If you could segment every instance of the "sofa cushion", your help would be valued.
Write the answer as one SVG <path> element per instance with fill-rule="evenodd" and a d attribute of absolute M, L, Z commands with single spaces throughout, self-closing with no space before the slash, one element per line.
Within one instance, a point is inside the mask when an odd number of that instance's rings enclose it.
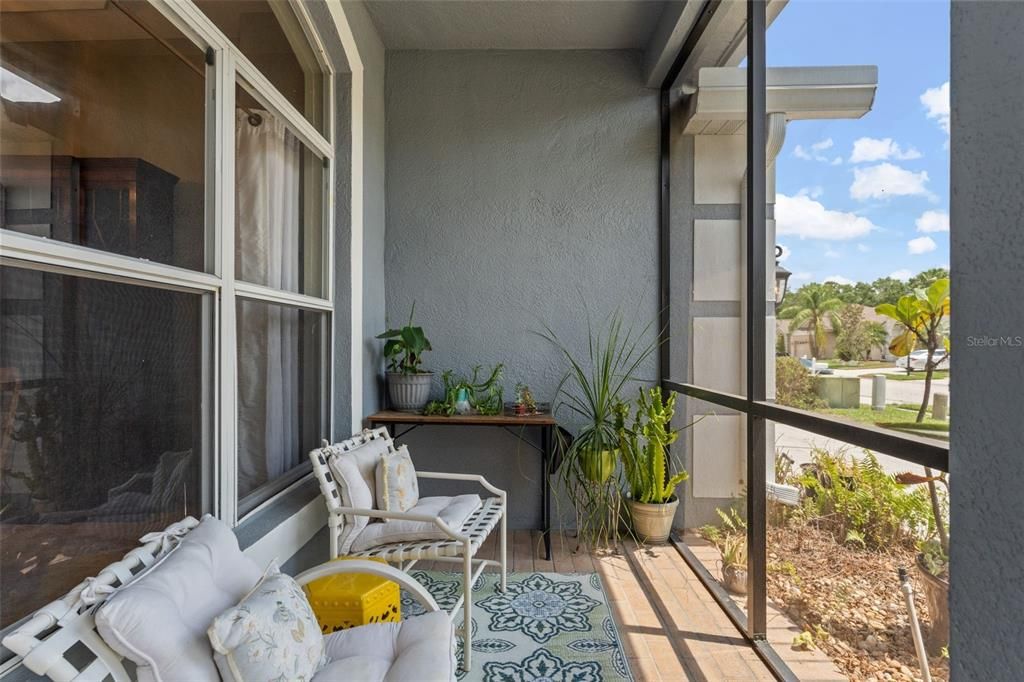
<path fill-rule="evenodd" d="M 448 539 L 447 535 L 431 522 L 426 522 L 403 520 L 393 520 L 385 524 L 369 524 L 355 537 L 351 547 L 351 552 L 361 552 L 383 544 L 443 539 Z M 407 511 L 411 514 L 420 514 L 439 517 L 454 530 L 458 531 L 470 516 L 482 504 L 479 495 L 467 494 L 451 497 L 431 497 L 421 498 L 416 505 Z"/>
<path fill-rule="evenodd" d="M 396 452 L 383 454 L 378 461 L 376 469 L 376 497 L 378 509 L 394 512 L 405 512 L 414 507 L 419 501 L 419 493 L 416 473 L 407 446 L 401 445 Z M 384 519 L 385 522 L 394 522 L 396 519 Z"/>
<path fill-rule="evenodd" d="M 235 535 L 225 524 L 211 517 L 207 517 L 181 540 L 180 544 L 134 581 L 111 596 L 98 611 L 95 618 L 98 632 L 112 649 L 137 665 L 138 679 L 142 682 L 220 682 L 206 630 L 216 615 L 237 603 L 260 579 L 261 569 L 240 551 Z"/>
<path fill-rule="evenodd" d="M 376 438 L 347 452 L 334 444 L 325 448 L 328 458 L 328 465 L 335 478 L 343 506 L 358 508 L 377 509 L 375 496 L 376 484 L 376 466 L 382 455 L 390 451 L 390 442 L 382 438 Z M 345 515 L 345 526 L 340 538 L 339 553 L 349 553 L 353 539 L 371 522 L 368 516 Z"/>
<path fill-rule="evenodd" d="M 324 639 L 315 616 L 305 595 L 293 578 L 280 572 L 276 564 L 272 562 L 265 576 L 239 604 L 230 608 L 215 618 L 207 633 L 215 654 L 214 658 L 223 680 L 227 682 L 253 682 L 267 680 L 310 680 L 324 663 Z"/>
<path fill-rule="evenodd" d="M 376 623 L 333 633 L 324 638 L 328 664 L 313 678 L 313 682 L 339 682 L 357 680 L 361 682 L 406 682 L 413 679 L 419 682 L 447 682 L 455 680 L 454 635 L 453 625 L 446 612 L 438 611 L 414 617 L 398 623 Z"/>

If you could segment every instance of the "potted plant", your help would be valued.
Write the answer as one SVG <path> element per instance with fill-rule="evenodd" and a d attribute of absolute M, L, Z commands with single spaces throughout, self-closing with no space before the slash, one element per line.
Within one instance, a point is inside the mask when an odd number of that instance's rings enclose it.
<path fill-rule="evenodd" d="M 587 356 L 577 356 L 548 326 L 540 335 L 553 344 L 569 367 L 556 392 L 555 414 L 567 414 L 575 431 L 574 437 L 567 440 L 559 429 L 556 444 L 563 459 L 558 474 L 577 513 L 578 536 L 586 543 L 599 545 L 618 538 L 621 484 L 615 475 L 619 458 L 619 437 L 616 427 L 616 410 L 621 401 L 621 395 L 627 384 L 637 381 L 637 371 L 658 347 L 651 323 L 640 330 L 624 326 L 621 314 L 616 312 L 611 315 L 606 333 L 596 331 L 588 324 Z"/>
<path fill-rule="evenodd" d="M 720 545 L 722 568 L 722 582 L 726 589 L 736 594 L 747 594 L 747 549 L 745 536 L 736 534 L 725 535 Z"/>
<path fill-rule="evenodd" d="M 632 424 L 627 426 L 630 408 L 628 404 L 622 403 L 617 407 L 616 425 L 619 436 L 619 447 L 630 494 L 628 503 L 634 531 L 644 541 L 658 543 L 666 541 L 671 531 L 678 500 L 675 491 L 677 486 L 689 477 L 685 469 L 671 475 L 672 463 L 666 448 L 678 439 L 679 430 L 673 430 L 671 424 L 677 394 L 671 392 L 665 399 L 658 387 L 640 391 Z"/>
<path fill-rule="evenodd" d="M 516 401 L 514 405 L 514 415 L 519 416 L 533 415 L 537 413 L 537 404 L 531 390 L 527 385 L 521 384 L 517 384 L 515 388 L 516 392 Z"/>
<path fill-rule="evenodd" d="M 471 377 L 456 375 L 452 369 L 442 373 L 444 399 L 429 402 L 424 409 L 424 414 L 452 416 L 456 414 L 465 414 L 496 415 L 501 413 L 503 408 L 503 389 L 501 383 L 504 367 L 500 362 L 490 370 L 486 379 L 480 379 L 480 372 L 485 368 L 480 365 L 472 367 Z"/>
<path fill-rule="evenodd" d="M 949 600 L 949 566 L 948 557 L 939 540 L 931 539 L 918 544 L 919 552 L 916 559 L 916 568 L 921 582 L 930 620 L 930 627 L 925 638 L 929 654 L 936 655 L 949 643 L 950 631 Z"/>
<path fill-rule="evenodd" d="M 407 325 L 397 329 L 389 329 L 376 337 L 385 340 L 384 355 L 388 364 L 387 381 L 389 398 L 393 407 L 398 410 L 408 412 L 420 412 L 428 402 L 433 372 L 421 370 L 422 354 L 432 348 L 421 327 L 413 326 L 414 302 Z"/>

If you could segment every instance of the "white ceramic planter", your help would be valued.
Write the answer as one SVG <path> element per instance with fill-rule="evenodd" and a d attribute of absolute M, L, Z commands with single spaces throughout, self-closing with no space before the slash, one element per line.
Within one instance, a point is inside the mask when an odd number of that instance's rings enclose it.
<path fill-rule="evenodd" d="M 405 412 L 421 412 L 429 400 L 433 374 L 428 372 L 413 374 L 405 374 L 397 372 L 387 372 L 387 379 L 388 391 L 391 405 L 393 409 Z"/>
<path fill-rule="evenodd" d="M 673 521 L 678 504 L 678 498 L 664 504 L 650 504 L 629 500 L 630 511 L 634 530 L 640 539 L 649 543 L 662 543 L 666 541 L 671 533 Z"/>

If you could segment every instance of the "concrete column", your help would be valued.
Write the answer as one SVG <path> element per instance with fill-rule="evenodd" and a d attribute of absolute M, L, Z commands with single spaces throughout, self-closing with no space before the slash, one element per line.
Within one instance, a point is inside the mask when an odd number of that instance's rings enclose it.
<path fill-rule="evenodd" d="M 932 417 L 937 420 L 946 420 L 948 415 L 948 408 L 949 396 L 945 393 L 935 393 L 933 400 L 933 404 Z"/>
<path fill-rule="evenodd" d="M 883 410 L 885 406 L 886 386 L 886 377 L 883 375 L 877 375 L 872 378 L 872 394 L 871 405 L 873 410 Z"/>

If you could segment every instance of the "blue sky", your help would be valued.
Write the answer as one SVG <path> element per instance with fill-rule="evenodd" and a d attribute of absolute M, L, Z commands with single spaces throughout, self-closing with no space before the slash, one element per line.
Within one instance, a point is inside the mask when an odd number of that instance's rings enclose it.
<path fill-rule="evenodd" d="M 794 273 L 791 287 L 811 281 L 870 281 L 883 276 L 907 277 L 930 267 L 949 267 L 949 153 L 948 148 L 949 2 L 938 0 L 910 2 L 791 0 L 767 32 L 768 66 L 877 65 L 878 89 L 872 110 L 860 120 L 795 121 L 788 124 L 785 145 L 777 160 L 776 214 L 779 233 L 776 241 L 786 249 L 784 265 Z"/>

